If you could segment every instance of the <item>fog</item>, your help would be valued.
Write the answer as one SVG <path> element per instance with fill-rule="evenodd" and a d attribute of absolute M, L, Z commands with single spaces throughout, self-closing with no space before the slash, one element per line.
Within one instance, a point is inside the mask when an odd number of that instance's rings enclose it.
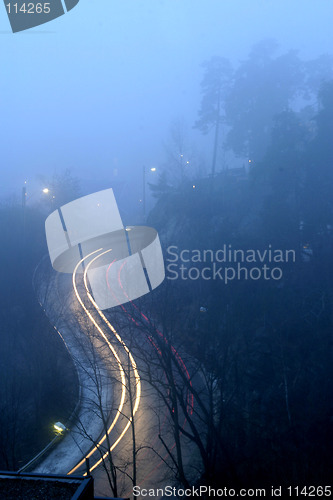
<path fill-rule="evenodd" d="M 4 8 L 0 9 L 1 75 L 0 263 L 0 470 L 25 472 L 80 475 L 93 472 L 96 495 L 129 498 L 136 487 L 206 488 L 201 499 L 208 500 L 207 486 L 223 491 L 223 496 L 242 496 L 238 488 L 264 488 L 264 497 L 275 487 L 275 496 L 328 495 L 332 476 L 333 371 L 332 358 L 333 294 L 333 112 L 332 1 L 325 0 L 80 0 L 72 10 L 47 24 L 13 34 Z M 2 489 L 9 482 L 0 475 L 0 498 L 8 498 Z M 27 13 L 17 12 L 17 27 Z M 182 488 L 173 498 L 189 496 Z M 57 0 L 67 6 L 76 0 Z"/>
<path fill-rule="evenodd" d="M 141 197 L 142 165 L 157 167 L 165 161 L 165 149 L 170 127 L 175 120 L 183 120 L 190 142 L 194 142 L 204 158 L 210 161 L 212 138 L 192 129 L 200 104 L 200 84 L 203 74 L 202 62 L 216 55 L 228 58 L 235 66 L 247 57 L 251 47 L 262 39 L 273 38 L 279 43 L 278 54 L 293 49 L 297 50 L 301 59 L 312 59 L 331 51 L 333 6 L 330 1 L 276 1 L 176 0 L 94 1 L 82 0 L 71 12 L 43 26 L 12 35 L 4 9 L 0 15 L 1 55 L 1 114 L 2 120 L 0 197 L 4 198 L 13 194 L 20 196 L 22 185 L 28 178 L 30 194 L 38 192 L 41 174 L 48 178 L 55 172 L 70 169 L 73 175 L 79 177 L 83 192 L 114 186 L 117 191 L 117 182 L 126 183 L 126 191 L 134 199 Z"/>

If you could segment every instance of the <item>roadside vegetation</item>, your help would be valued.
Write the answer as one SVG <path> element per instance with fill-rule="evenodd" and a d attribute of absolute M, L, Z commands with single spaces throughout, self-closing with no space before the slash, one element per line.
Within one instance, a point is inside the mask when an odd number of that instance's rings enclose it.
<path fill-rule="evenodd" d="M 241 486 L 250 487 L 278 485 L 329 485 L 332 473 L 333 403 L 332 327 L 333 323 L 333 83 L 330 79 L 331 57 L 324 56 L 313 61 L 301 61 L 294 51 L 277 56 L 275 42 L 265 41 L 253 48 L 248 58 L 235 69 L 225 58 L 215 57 L 203 65 L 202 99 L 195 128 L 212 137 L 211 157 L 204 163 L 198 153 L 187 144 L 180 121 L 174 126 L 157 183 L 150 187 L 157 201 L 146 222 L 158 230 L 165 254 L 166 279 L 158 289 L 132 304 L 106 312 L 116 326 L 122 329 L 140 367 L 140 375 L 159 398 L 162 418 L 158 434 L 159 453 L 148 443 L 139 442 L 132 418 L 132 449 L 127 463 L 119 465 L 108 455 L 113 493 L 118 494 L 116 472 L 127 476 L 135 486 L 140 473 L 140 452 L 149 448 L 153 459 L 162 457 L 175 484 L 187 487 L 201 484 L 217 488 Z M 33 270 L 46 251 L 42 212 L 8 204 L 0 207 L 2 280 L 0 335 L 0 468 L 16 469 L 49 439 L 53 421 L 66 419 L 75 405 L 77 394 L 77 382 L 74 367 L 58 335 L 52 330 L 36 300 L 32 287 Z M 223 248 L 263 253 L 293 251 L 294 258 L 288 261 L 242 261 L 243 273 L 238 277 L 236 261 L 202 261 L 189 258 L 195 248 L 202 256 L 207 249 L 214 256 Z M 268 279 L 256 272 L 249 278 L 252 267 L 262 268 L 264 264 L 282 270 Z M 76 197 L 76 181 L 58 178 L 57 183 L 72 187 L 66 199 L 56 198 L 59 205 Z M 232 279 L 225 281 L 225 266 L 236 268 Z M 178 257 L 170 261 L 170 246 Z M 212 273 L 213 263 L 222 273 Z M 186 251 L 186 260 L 180 257 L 182 249 Z M 180 265 L 184 268 L 186 279 L 182 278 Z M 132 407 L 133 394 L 127 395 Z M 131 381 L 130 369 L 126 379 Z"/>
<path fill-rule="evenodd" d="M 0 470 L 17 470 L 37 454 L 54 436 L 53 424 L 57 421 L 66 421 L 75 407 L 78 395 L 78 382 L 75 368 L 63 342 L 48 320 L 37 300 L 32 284 L 35 267 L 47 250 L 44 235 L 44 211 L 36 208 L 25 207 L 10 202 L 1 204 L 0 212 L 1 248 L 1 271 L 0 346 Z"/>
<path fill-rule="evenodd" d="M 166 171 L 153 188 L 157 201 L 148 222 L 157 228 L 165 251 L 167 278 L 155 294 L 153 304 L 145 306 L 177 351 L 192 354 L 194 373 L 199 373 L 206 390 L 199 394 L 189 383 L 176 362 L 172 365 L 178 376 L 169 378 L 170 344 L 163 342 L 157 343 L 162 355 L 155 357 L 173 390 L 170 417 L 178 434 L 195 445 L 201 461 L 196 478 L 198 483 L 216 487 L 231 485 L 330 484 L 332 470 L 333 406 L 332 330 L 333 312 L 333 147 L 333 82 L 323 80 L 311 102 L 300 109 L 293 109 L 294 98 L 305 90 L 302 83 L 312 81 L 310 72 L 304 81 L 307 65 L 299 62 L 293 53 L 275 60 L 264 51 L 253 51 L 247 61 L 229 79 L 230 69 L 225 60 L 214 59 L 205 66 L 204 93 L 198 126 L 225 127 L 224 141 L 215 133 L 211 173 L 207 176 L 187 176 L 172 185 Z M 246 278 L 244 270 L 238 279 L 236 261 L 214 262 L 222 271 L 222 277 L 202 269 L 213 266 L 212 261 L 201 262 L 191 258 L 191 251 L 210 249 L 215 254 L 224 247 L 242 250 L 294 249 L 295 261 L 268 264 L 282 269 L 279 279 Z M 170 450 L 175 478 L 184 486 L 193 483 L 192 471 L 186 473 L 182 459 L 186 454 L 186 443 L 183 448 Z M 221 143 L 246 159 L 240 169 L 229 168 L 216 153 Z M 236 276 L 226 283 L 223 274 L 227 266 L 236 268 Z M 194 397 L 194 419 L 188 408 L 189 393 Z M 261 268 L 264 263 L 240 263 L 249 270 L 254 266 Z M 184 414 L 188 423 L 187 431 L 182 429 Z M 167 250 L 171 244 L 179 259 Z M 288 66 L 296 70 L 290 75 Z"/>

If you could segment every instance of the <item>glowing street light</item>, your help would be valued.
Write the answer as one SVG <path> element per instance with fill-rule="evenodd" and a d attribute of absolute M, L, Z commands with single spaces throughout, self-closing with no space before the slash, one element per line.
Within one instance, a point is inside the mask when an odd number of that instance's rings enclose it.
<path fill-rule="evenodd" d="M 60 434 L 62 434 L 65 430 L 66 432 L 66 428 L 65 425 L 60 422 L 56 422 L 53 427 L 54 427 L 55 431 Z"/>
<path fill-rule="evenodd" d="M 22 201 L 23 221 L 23 237 L 25 240 L 26 228 L 26 211 L 27 203 L 31 198 L 35 198 L 37 194 L 36 192 L 32 194 L 28 194 L 27 190 L 28 180 L 26 179 L 22 188 Z M 46 194 L 50 193 L 50 189 L 46 187 L 42 189 L 42 193 Z M 52 199 L 56 198 L 52 195 Z"/>
<path fill-rule="evenodd" d="M 22 204 L 23 210 L 25 210 L 28 199 L 29 201 L 31 198 L 35 198 L 37 194 L 36 192 L 32 194 L 28 194 L 26 185 L 27 187 L 28 181 L 26 180 L 25 179 L 24 184 L 22 190 Z M 48 194 L 51 192 L 49 188 L 46 187 L 42 189 L 42 193 L 44 194 Z M 54 198 L 55 198 L 55 196 L 51 197 Z"/>

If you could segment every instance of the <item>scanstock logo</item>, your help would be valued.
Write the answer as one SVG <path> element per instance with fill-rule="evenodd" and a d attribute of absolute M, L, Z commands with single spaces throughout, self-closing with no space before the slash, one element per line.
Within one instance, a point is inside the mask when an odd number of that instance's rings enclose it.
<path fill-rule="evenodd" d="M 89 285 L 95 301 L 100 309 L 107 309 L 131 301 L 148 293 L 161 284 L 165 277 L 165 271 L 162 251 L 158 235 L 154 228 L 143 226 L 124 226 L 122 222 L 112 189 L 107 189 L 75 200 L 61 207 L 49 215 L 45 223 L 46 236 L 50 259 L 53 267 L 56 271 L 66 273 L 83 273 Z"/>
<path fill-rule="evenodd" d="M 13 33 L 18 32 L 32 28 L 56 19 L 72 9 L 79 3 L 79 0 L 35 0 L 31 1 L 17 0 L 3 0 Z"/>

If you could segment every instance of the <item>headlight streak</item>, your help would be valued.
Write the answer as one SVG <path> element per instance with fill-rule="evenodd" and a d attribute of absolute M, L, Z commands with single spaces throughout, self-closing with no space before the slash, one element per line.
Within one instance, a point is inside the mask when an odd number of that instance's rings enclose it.
<path fill-rule="evenodd" d="M 121 273 L 122 269 L 126 263 L 126 260 L 120 268 L 118 272 L 118 282 L 122 290 L 124 295 L 132 305 L 141 315 L 155 330 L 161 339 L 163 339 L 167 346 L 169 342 L 160 330 L 152 324 L 148 317 L 143 314 L 143 313 L 133 301 L 129 298 L 124 289 L 121 282 Z M 183 360 L 180 355 L 172 344 L 169 344 L 173 354 L 177 360 L 178 364 L 180 365 L 188 380 L 188 382 L 192 390 L 192 382 L 191 377 L 185 364 Z M 194 402 L 194 397 L 192 392 L 187 391 L 187 402 L 190 414 L 193 414 Z M 109 288 L 108 273 L 112 263 L 111 263 L 107 271 L 107 284 Z M 149 339 L 160 354 L 160 351 L 157 347 L 152 341 L 151 337 L 148 337 Z M 127 309 L 123 308 L 124 312 Z"/>
<path fill-rule="evenodd" d="M 121 377 L 122 390 L 121 399 L 117 411 L 116 415 L 108 429 L 108 435 L 115 425 L 120 416 L 125 402 L 126 386 L 125 387 L 126 380 L 124 370 L 122 364 L 118 355 L 116 351 L 106 336 L 101 328 L 97 323 L 91 314 L 85 306 L 81 298 L 77 289 L 76 282 L 76 274 L 79 267 L 84 261 L 90 257 L 103 249 L 101 248 L 93 252 L 92 252 L 79 261 L 74 270 L 72 278 L 73 288 L 77 299 L 86 314 L 92 322 L 106 342 L 117 362 L 119 369 Z M 67 476 L 71 474 L 81 466 L 85 462 L 85 458 L 89 458 L 98 448 L 105 441 L 106 437 L 105 434 L 93 449 L 73 468 L 67 473 Z"/>
<path fill-rule="evenodd" d="M 110 263 L 110 264 L 106 272 L 106 277 L 107 285 L 109 290 L 117 301 L 119 306 L 120 306 L 129 319 L 138 327 L 140 326 L 138 322 L 134 319 L 119 300 L 115 294 L 110 286 L 109 281 L 109 271 L 113 264 L 114 264 L 115 260 Z M 146 337 L 156 350 L 160 356 L 161 355 L 161 351 L 155 343 L 150 335 L 147 335 Z M 125 297 L 128 298 L 124 290 L 120 281 L 120 273 L 124 265 L 123 263 L 118 273 L 118 281 L 122 289 L 122 291 Z M 167 419 L 167 415 L 164 415 L 164 419 L 161 426 L 160 431 L 166 423 Z M 148 318 L 141 312 L 141 315 L 149 322 Z M 164 374 L 165 379 L 167 384 L 166 374 Z M 156 435 L 154 443 L 158 439 Z M 146 455 L 144 451 L 142 455 Z"/>
<path fill-rule="evenodd" d="M 116 415 L 107 431 L 108 435 L 114 427 L 122 412 L 126 396 L 126 379 L 124 369 L 120 359 L 116 351 L 97 322 L 84 304 L 77 289 L 76 282 L 76 276 L 79 266 L 86 260 L 98 252 L 101 252 L 88 262 L 85 268 L 83 280 L 87 296 L 89 300 L 98 313 L 101 318 L 121 344 L 129 358 L 134 374 L 136 386 L 136 396 L 132 414 L 122 432 L 110 448 L 90 469 L 90 471 L 94 470 L 107 456 L 109 452 L 114 450 L 128 430 L 139 407 L 141 395 L 141 380 L 138 372 L 136 363 L 128 347 L 100 309 L 91 294 L 88 285 L 87 274 L 90 267 L 95 261 L 113 249 L 109 249 L 102 252 L 102 247 L 89 254 L 79 261 L 74 270 L 72 279 L 74 291 L 77 299 L 83 309 L 109 347 L 117 362 L 121 377 L 122 391 L 121 400 Z M 184 362 L 173 346 L 171 344 L 171 349 L 177 360 L 188 377 L 190 386 L 192 385 L 191 379 Z M 106 435 L 104 435 L 97 444 L 85 457 L 89 457 L 95 453 L 96 451 L 106 439 Z M 84 464 L 85 459 L 84 457 L 67 475 L 71 474 Z M 168 345 L 168 342 L 160 331 L 156 327 L 156 331 Z M 122 266 L 118 275 L 118 280 L 125 296 L 127 295 L 122 286 L 120 279 L 120 274 Z M 188 401 L 190 408 L 190 413 L 193 413 L 193 394 L 192 401 Z M 139 311 L 143 318 L 149 323 L 149 319 L 140 311 Z M 108 276 L 108 268 L 107 275 L 107 284 L 110 290 Z M 130 300 L 136 309 L 138 309 L 136 305 Z M 157 346 L 153 343 L 156 349 L 159 350 Z M 127 312 L 125 308 L 122 305 L 123 310 Z M 132 321 L 135 321 L 132 316 Z M 113 262 L 109 265 L 112 266 Z M 184 424 L 186 423 L 186 417 Z"/>
<path fill-rule="evenodd" d="M 130 360 L 133 370 L 135 378 L 136 386 L 136 396 L 135 403 L 133 409 L 133 413 L 129 419 L 125 427 L 122 432 L 117 439 L 113 444 L 110 449 L 111 452 L 117 446 L 128 430 L 139 407 L 141 395 L 141 380 L 138 372 L 136 363 L 130 351 L 125 343 L 117 332 L 100 309 L 90 293 L 87 281 L 87 273 L 92 263 L 107 253 L 112 251 L 112 248 L 101 253 L 95 257 L 90 261 L 86 267 L 84 274 L 84 283 L 86 290 L 87 295 L 89 299 L 102 319 L 113 333 L 124 349 L 128 356 Z M 109 451 L 107 451 L 90 469 L 90 471 L 94 470 L 108 455 Z M 122 388 L 125 388 L 124 384 Z"/>
<path fill-rule="evenodd" d="M 125 260 L 118 272 L 118 282 L 124 295 L 145 320 L 149 324 L 154 328 L 160 338 L 163 339 L 166 345 L 170 345 L 168 341 L 159 329 L 153 325 L 149 319 L 128 296 L 122 285 L 121 278 L 121 272 L 126 262 Z M 181 368 L 185 373 L 191 388 L 192 388 L 192 382 L 191 377 L 183 360 L 180 355 L 172 344 L 170 344 L 171 350 Z M 187 391 L 187 407 L 190 414 L 193 415 L 194 405 L 194 397 L 192 392 Z M 142 479 L 141 484 L 143 484 L 163 463 L 170 454 L 166 454 L 162 460 Z M 163 355 L 160 350 L 150 335 L 147 335 L 147 338 L 157 351 L 159 355 Z M 131 315 L 121 303 L 119 303 L 124 312 L 128 315 L 135 324 L 138 325 L 137 321 Z M 114 262 L 112 262 L 107 269 L 106 278 L 108 288 L 112 292 L 108 279 L 109 271 Z M 185 416 L 183 424 L 180 428 L 183 430 L 187 422 L 187 417 Z M 176 441 L 171 447 L 169 451 L 171 452 L 176 446 Z M 130 491 L 127 495 L 130 496 Z"/>

